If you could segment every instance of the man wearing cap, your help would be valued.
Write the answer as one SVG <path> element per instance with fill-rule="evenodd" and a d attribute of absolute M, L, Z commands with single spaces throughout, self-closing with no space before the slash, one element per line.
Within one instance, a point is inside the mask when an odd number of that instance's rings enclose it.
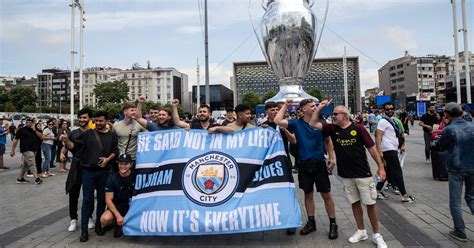
<path fill-rule="evenodd" d="M 462 119 L 463 111 L 459 104 L 452 102 L 445 105 L 445 118 L 449 121 L 449 125 L 444 129 L 439 142 L 439 148 L 442 150 L 449 150 L 448 154 L 446 167 L 447 167 L 449 183 L 450 209 L 454 224 L 454 230 L 449 232 L 449 236 L 455 239 L 466 242 L 467 240 L 464 222 L 462 216 L 461 200 L 464 183 L 465 187 L 465 200 L 472 214 L 474 214 L 474 135 L 474 123 Z"/>
<path fill-rule="evenodd" d="M 118 159 L 118 172 L 115 173 L 108 177 L 105 190 L 106 192 L 105 197 L 107 206 L 107 210 L 102 215 L 100 220 L 103 227 L 108 226 L 115 225 L 114 236 L 118 238 L 122 235 L 122 228 L 124 224 L 124 217 L 128 211 L 129 207 L 129 203 L 133 192 L 134 178 L 131 171 L 132 159 L 130 155 L 126 154 L 121 154 Z"/>

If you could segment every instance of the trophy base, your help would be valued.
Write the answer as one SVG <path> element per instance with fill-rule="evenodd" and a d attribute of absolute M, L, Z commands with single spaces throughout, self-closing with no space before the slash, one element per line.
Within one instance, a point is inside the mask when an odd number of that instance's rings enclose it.
<path fill-rule="evenodd" d="M 265 101 L 266 102 L 286 102 L 286 100 L 290 99 L 294 102 L 298 103 L 302 101 L 304 99 L 311 99 L 315 101 L 315 102 L 319 102 L 319 99 L 308 94 L 304 91 L 301 85 L 280 85 L 280 89 L 278 93 L 273 97 Z"/>

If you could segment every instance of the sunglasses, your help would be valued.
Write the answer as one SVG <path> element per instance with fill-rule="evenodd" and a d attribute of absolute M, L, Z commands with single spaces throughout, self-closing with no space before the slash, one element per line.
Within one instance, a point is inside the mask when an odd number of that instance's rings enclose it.
<path fill-rule="evenodd" d="M 393 111 L 395 109 L 393 108 L 385 108 L 386 111 Z"/>

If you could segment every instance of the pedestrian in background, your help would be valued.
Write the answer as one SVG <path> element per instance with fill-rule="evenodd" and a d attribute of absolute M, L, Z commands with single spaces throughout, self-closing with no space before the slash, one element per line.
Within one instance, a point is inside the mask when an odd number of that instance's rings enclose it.
<path fill-rule="evenodd" d="M 37 169 L 35 166 L 35 158 L 42 135 L 42 133 L 38 130 L 33 128 L 33 119 L 27 119 L 24 127 L 18 130 L 12 145 L 12 149 L 10 153 L 11 157 L 15 157 L 17 143 L 20 142 L 20 151 L 22 155 L 19 178 L 15 181 L 19 184 L 28 183 L 28 180 L 24 179 L 24 175 L 27 170 L 31 172 L 35 179 L 35 184 L 41 184 L 42 180 L 38 177 Z"/>
<path fill-rule="evenodd" d="M 465 188 L 465 193 L 464 198 L 470 210 L 471 214 L 474 214 L 474 127 L 474 123 L 466 121 L 462 118 L 463 112 L 459 104 L 451 102 L 445 105 L 445 118 L 449 121 L 449 125 L 444 128 L 439 143 L 440 150 L 448 150 L 447 166 L 449 185 L 449 205 L 454 224 L 454 229 L 449 232 L 449 236 L 455 239 L 466 242 L 467 240 L 464 221 L 462 215 L 462 211 L 461 201 L 464 184 Z"/>
<path fill-rule="evenodd" d="M 4 119 L 2 118 L 0 118 L 0 170 L 10 169 L 4 165 L 4 156 L 6 149 L 7 136 L 10 130 L 3 125 Z"/>
<path fill-rule="evenodd" d="M 425 155 L 426 163 L 429 164 L 430 162 L 430 155 L 431 137 L 433 130 L 433 125 L 438 124 L 439 124 L 440 120 L 436 117 L 435 106 L 430 104 L 428 113 L 424 114 L 421 118 L 419 124 L 423 129 L 424 136 L 425 150 Z"/>
<path fill-rule="evenodd" d="M 66 159 L 62 160 L 61 157 L 61 152 L 63 147 L 63 142 L 58 142 L 56 161 L 58 162 L 60 167 L 59 172 L 65 172 L 67 171 L 66 164 L 67 160 Z M 70 129 L 67 121 L 63 120 L 60 120 L 60 126 L 58 129 L 58 135 L 66 134 L 67 135 L 69 134 L 71 130 Z"/>
<path fill-rule="evenodd" d="M 49 120 L 47 123 L 47 127 L 43 129 L 42 135 L 43 133 L 42 138 L 43 141 L 41 145 L 41 149 L 43 153 L 44 159 L 42 166 L 42 173 L 41 177 L 46 178 L 50 176 L 54 176 L 54 174 L 50 172 L 50 167 L 52 156 L 51 158 L 52 153 L 51 153 L 54 141 L 56 138 L 54 134 L 52 129 L 54 125 L 54 120 Z"/>

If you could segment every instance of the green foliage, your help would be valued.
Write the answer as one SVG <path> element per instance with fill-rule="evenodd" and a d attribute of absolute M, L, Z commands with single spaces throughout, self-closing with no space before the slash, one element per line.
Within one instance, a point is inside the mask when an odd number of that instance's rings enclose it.
<path fill-rule="evenodd" d="M 25 105 L 27 106 L 23 106 L 21 110 L 22 110 L 22 112 L 30 113 L 34 113 L 38 110 L 37 109 L 35 105 Z"/>
<path fill-rule="evenodd" d="M 277 92 L 273 90 L 269 90 L 265 95 L 262 100 L 264 101 L 262 102 L 264 102 L 269 99 L 273 97 L 277 94 Z"/>
<path fill-rule="evenodd" d="M 161 105 L 159 102 L 158 104 L 152 101 L 146 101 L 143 106 L 142 111 L 143 114 L 148 113 L 152 106 L 156 105 L 161 106 Z"/>
<path fill-rule="evenodd" d="M 99 109 L 108 112 L 109 116 L 109 119 L 114 119 L 118 117 L 122 112 L 122 104 L 120 103 L 106 103 Z"/>
<path fill-rule="evenodd" d="M 35 106 L 36 104 L 37 98 L 36 94 L 31 88 L 23 87 L 19 86 L 14 88 L 10 91 L 10 100 L 13 104 L 17 110 L 21 110 L 26 106 Z"/>
<path fill-rule="evenodd" d="M 9 102 L 10 98 L 9 100 L 9 95 L 5 87 L 0 87 L 0 111 L 5 111 L 4 109 L 5 107 L 5 103 Z"/>
<path fill-rule="evenodd" d="M 322 92 L 318 89 L 316 88 L 312 88 L 308 90 L 307 93 L 312 96 L 318 98 L 318 100 L 322 101 L 324 99 L 323 96 Z"/>
<path fill-rule="evenodd" d="M 4 111 L 7 112 L 16 112 L 16 109 L 12 102 L 6 102 L 4 106 Z"/>
<path fill-rule="evenodd" d="M 105 107 L 106 104 L 111 103 L 121 103 L 128 100 L 128 93 L 129 89 L 127 83 L 122 80 L 120 81 L 116 81 L 103 83 L 96 86 L 94 90 L 94 93 L 97 99 L 97 105 L 100 107 Z"/>
<path fill-rule="evenodd" d="M 255 107 L 261 102 L 259 97 L 256 92 L 251 91 L 244 93 L 244 94 L 242 98 L 242 103 L 248 105 L 251 109 L 253 114 L 254 112 L 255 114 Z"/>

